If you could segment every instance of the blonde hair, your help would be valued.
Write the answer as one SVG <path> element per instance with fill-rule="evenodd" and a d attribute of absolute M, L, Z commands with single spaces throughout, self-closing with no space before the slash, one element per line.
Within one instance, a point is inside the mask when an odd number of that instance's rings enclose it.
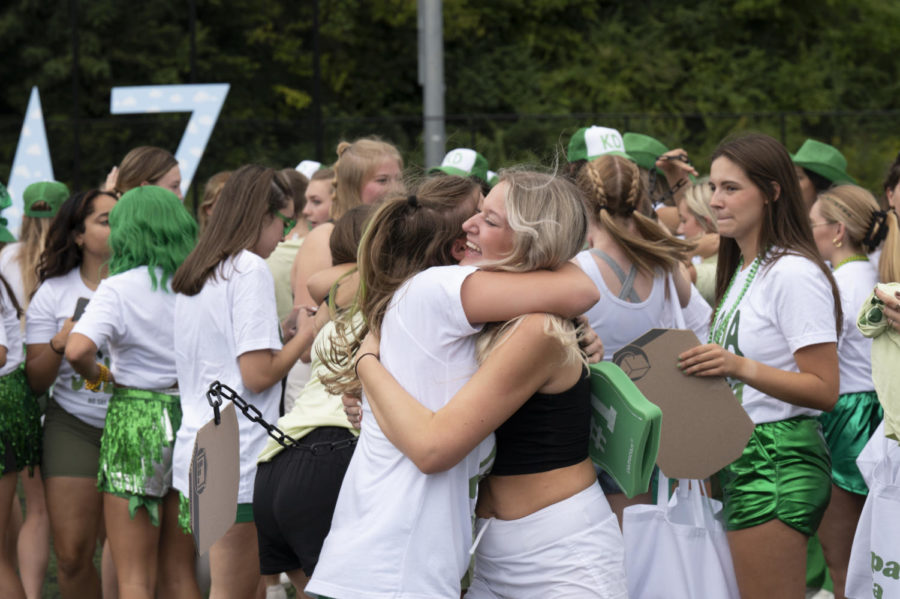
<path fill-rule="evenodd" d="M 687 189 L 681 201 L 682 201 L 690 214 L 694 216 L 702 229 L 707 233 L 718 233 L 717 219 L 710 205 L 712 194 L 708 177 L 704 177 L 693 184 Z"/>
<path fill-rule="evenodd" d="M 879 209 L 877 199 L 867 190 L 854 184 L 841 184 L 820 193 L 817 198 L 819 210 L 826 222 L 834 224 L 839 223 L 844 224 L 846 231 L 846 238 L 852 249 L 862 250 L 873 222 L 873 216 Z M 868 252 L 875 248 L 867 248 Z"/>
<path fill-rule="evenodd" d="M 371 178 L 375 169 L 387 160 L 394 159 L 402 170 L 403 164 L 402 157 L 395 146 L 376 138 L 361 138 L 351 143 L 344 141 L 340 142 L 337 147 L 338 159 L 333 166 L 334 174 L 333 194 L 330 218 L 336 221 L 352 208 L 362 203 L 361 191 L 366 182 Z"/>
<path fill-rule="evenodd" d="M 536 270 L 557 268 L 575 256 L 584 246 L 587 236 L 587 215 L 578 188 L 564 177 L 530 171 L 505 170 L 500 172 L 499 184 L 506 183 L 508 188 L 504 202 L 508 224 L 513 232 L 513 247 L 509 255 L 502 259 L 482 264 L 482 268 L 515 272 L 527 272 Z M 579 331 L 572 322 L 549 314 L 545 321 L 544 332 L 558 340 L 567 351 L 567 360 L 584 360 L 577 343 Z M 504 341 L 525 316 L 497 325 L 486 326 L 476 342 L 476 354 L 479 362 L 483 362 L 494 348 Z"/>
<path fill-rule="evenodd" d="M 577 184 L 583 195 L 587 210 L 593 222 L 606 230 L 623 250 L 628 258 L 643 272 L 651 274 L 657 268 L 661 268 L 667 273 L 673 271 L 679 263 L 685 261 L 687 252 L 695 248 L 694 244 L 675 238 L 662 226 L 647 214 L 649 202 L 637 165 L 624 158 L 607 154 L 599 157 L 585 165 L 578 175 Z M 633 234 L 617 222 L 616 217 L 629 218 L 634 222 L 638 235 Z"/>
<path fill-rule="evenodd" d="M 22 310 L 27 309 L 31 297 L 38 287 L 40 282 L 38 270 L 41 256 L 45 247 L 47 235 L 53 219 L 24 216 L 22 220 L 21 236 L 19 240 L 21 244 L 18 252 L 17 261 L 23 284 L 23 301 Z"/>
<path fill-rule="evenodd" d="M 201 232 L 205 227 L 212 211 L 226 182 L 231 175 L 233 171 L 222 171 L 213 175 L 206 183 L 204 187 L 203 199 L 197 210 L 197 219 Z"/>

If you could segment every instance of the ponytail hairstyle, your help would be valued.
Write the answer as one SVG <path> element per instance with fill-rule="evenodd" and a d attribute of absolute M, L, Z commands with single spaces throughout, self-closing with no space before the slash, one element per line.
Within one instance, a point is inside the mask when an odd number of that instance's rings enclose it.
<path fill-rule="evenodd" d="M 40 282 L 38 273 L 40 259 L 46 246 L 46 241 L 53 219 L 27 216 L 23 216 L 22 221 L 21 233 L 19 239 L 21 244 L 16 261 L 22 277 L 25 305 L 21 308 L 25 309 L 30 299 Z M 41 201 L 33 205 L 38 209 L 46 209 L 50 207 Z"/>
<path fill-rule="evenodd" d="M 82 250 L 75 241 L 76 235 L 85 233 L 85 221 L 94 211 L 94 201 L 101 194 L 117 200 L 115 192 L 95 190 L 72 194 L 61 206 L 48 231 L 44 250 L 40 258 L 38 268 L 38 278 L 41 283 L 50 278 L 64 275 L 80 265 L 83 259 Z"/>
<path fill-rule="evenodd" d="M 675 270 L 679 263 L 686 261 L 686 253 L 694 249 L 695 244 L 675 238 L 652 217 L 652 209 L 637 165 L 622 157 L 607 154 L 599 157 L 587 164 L 580 172 L 577 180 L 590 218 L 595 225 L 603 227 L 623 250 L 630 261 L 641 271 L 652 276 L 655 269 L 660 268 L 669 273 Z M 633 223 L 637 234 L 629 230 L 617 217 Z"/>
<path fill-rule="evenodd" d="M 341 315 L 336 321 L 330 349 L 323 357 L 323 362 L 332 373 L 320 377 L 328 392 L 335 395 L 358 392 L 360 387 L 354 372 L 352 358 L 362 339 L 369 330 L 379 333 L 387 307 L 398 288 L 412 276 L 433 266 L 450 265 L 458 262 L 453 256 L 453 244 L 463 237 L 462 224 L 475 213 L 480 190 L 479 184 L 467 178 L 449 175 L 424 180 L 413 195 L 394 195 L 377 207 L 370 219 L 360 243 L 357 263 L 360 279 L 355 306 Z M 361 312 L 364 324 L 360 327 L 353 323 L 354 315 Z"/>
<path fill-rule="evenodd" d="M 170 152 L 162 148 L 151 146 L 139 146 L 128 152 L 122 160 L 119 166 L 115 189 L 120 194 L 124 193 L 143 184 L 155 184 L 174 167 L 178 167 L 178 162 Z"/>
<path fill-rule="evenodd" d="M 148 267 L 152 290 L 167 291 L 167 282 L 172 276 L 194 247 L 197 237 L 197 224 L 174 193 L 166 189 L 149 185 L 135 188 L 125 193 L 110 213 L 109 221 L 110 227 L 109 244 L 111 251 L 109 274 L 114 275 L 142 266 Z M 161 270 L 162 277 L 158 278 L 157 268 Z"/>
<path fill-rule="evenodd" d="M 402 170 L 403 164 L 402 158 L 396 147 L 375 137 L 359 139 L 351 143 L 344 141 L 340 142 L 337 147 L 338 159 L 332 167 L 335 174 L 334 178 L 331 217 L 335 221 L 341 217 L 350 209 L 362 203 L 361 189 L 372 177 L 376 169 L 387 160 L 395 160 Z"/>
<path fill-rule="evenodd" d="M 290 183 L 277 171 L 257 165 L 244 165 L 234 172 L 225 184 L 211 216 L 199 239 L 196 247 L 186 258 L 173 277 L 172 288 L 175 292 L 191 296 L 197 295 L 210 277 L 215 280 L 217 267 L 225 260 L 253 247 L 256 243 L 264 226 L 292 201 Z"/>
<path fill-rule="evenodd" d="M 504 203 L 507 223 L 512 231 L 513 239 L 512 249 L 509 255 L 501 259 L 480 264 L 481 269 L 514 272 L 528 272 L 543 269 L 555 269 L 572 259 L 584 246 L 587 238 L 588 216 L 578 188 L 566 177 L 531 171 L 509 169 L 500 172 L 498 186 L 504 183 L 508 186 Z M 572 321 L 548 314 L 543 328 L 547 335 L 556 338 L 567 351 L 567 361 L 580 360 L 587 363 L 577 344 L 579 331 Z M 500 345 L 525 317 L 521 316 L 507 322 L 487 325 L 479 335 L 476 344 L 476 357 L 480 363 L 486 360 L 491 351 Z"/>
<path fill-rule="evenodd" d="M 876 198 L 867 190 L 855 184 L 842 184 L 833 187 L 819 194 L 817 198 L 820 213 L 827 223 L 833 224 L 840 223 L 844 225 L 846 232 L 846 240 L 850 248 L 855 251 L 871 252 L 883 241 L 888 232 L 885 220 L 881 215 Z"/>
<path fill-rule="evenodd" d="M 808 210 L 801 193 L 797 176 L 792 160 L 782 144 L 766 134 L 751 133 L 724 140 L 713 153 L 711 162 L 721 157 L 726 158 L 741 168 L 767 201 L 763 207 L 763 221 L 761 226 L 758 250 L 760 258 L 765 260 L 762 266 L 774 264 L 780 257 L 790 254 L 805 257 L 819 267 L 831 285 L 835 308 L 834 315 L 836 332 L 840 335 L 842 319 L 841 301 L 836 283 L 831 272 L 817 251 L 809 222 Z M 732 238 L 722 237 L 720 241 L 716 275 L 715 306 L 721 303 L 733 274 L 737 268 L 742 256 L 736 240 Z"/>
<path fill-rule="evenodd" d="M 875 216 L 876 223 L 873 223 L 872 230 L 886 232 L 879 263 L 879 280 L 885 282 L 900 282 L 900 224 L 897 213 L 893 210 L 878 212 Z"/>

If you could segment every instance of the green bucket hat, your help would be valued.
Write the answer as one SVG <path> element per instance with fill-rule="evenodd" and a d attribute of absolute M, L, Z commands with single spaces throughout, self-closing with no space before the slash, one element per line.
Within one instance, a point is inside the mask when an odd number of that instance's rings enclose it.
<path fill-rule="evenodd" d="M 8 220 L 0 215 L 0 243 L 11 243 L 16 241 L 15 236 L 7 229 Z M 1 212 L 12 205 L 12 200 L 5 186 L 0 182 L 0 212 Z"/>
<path fill-rule="evenodd" d="M 592 160 L 604 154 L 613 154 L 628 158 L 622 136 L 616 129 L 597 126 L 592 126 L 579 129 L 572 137 L 568 145 L 567 158 L 570 164 L 579 160 Z"/>
<path fill-rule="evenodd" d="M 655 169 L 658 173 L 662 174 L 662 171 L 655 166 L 657 158 L 670 150 L 662 142 L 650 136 L 631 132 L 627 132 L 624 136 L 625 151 L 629 158 L 639 166 L 647 170 Z"/>
<path fill-rule="evenodd" d="M 833 183 L 857 183 L 846 171 L 847 162 L 842 153 L 836 147 L 811 139 L 807 139 L 795 154 L 790 156 L 795 164 L 811 171 L 827 179 Z"/>
<path fill-rule="evenodd" d="M 44 181 L 30 184 L 23 193 L 24 209 L 24 216 L 43 218 L 51 218 L 55 216 L 63 202 L 70 196 L 69 191 L 66 185 L 62 183 L 54 181 Z M 47 209 L 34 209 L 33 205 L 40 202 L 44 202 L 50 207 Z"/>
<path fill-rule="evenodd" d="M 467 177 L 475 177 L 484 182 L 488 182 L 488 162 L 486 158 L 476 151 L 468 148 L 456 148 L 446 154 L 440 166 L 430 169 L 429 173 L 442 172 L 446 174 Z"/>

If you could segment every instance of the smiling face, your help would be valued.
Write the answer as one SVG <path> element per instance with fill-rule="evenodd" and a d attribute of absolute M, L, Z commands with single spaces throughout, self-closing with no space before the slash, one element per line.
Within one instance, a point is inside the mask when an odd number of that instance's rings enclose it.
<path fill-rule="evenodd" d="M 719 234 L 736 240 L 743 250 L 746 244 L 755 253 L 763 223 L 766 199 L 763 193 L 749 178 L 741 167 L 726 157 L 720 156 L 712 162 L 710 174 L 710 187 L 712 191 L 711 207 L 716 215 Z"/>
<path fill-rule="evenodd" d="M 293 216 L 292 203 L 288 202 L 289 203 L 278 212 L 285 218 L 283 219 L 274 214 L 267 214 L 264 218 L 263 225 L 258 238 L 251 251 L 264 259 L 269 257 L 279 243 L 284 240 L 285 219 L 290 220 Z"/>
<path fill-rule="evenodd" d="M 482 262 L 499 260 L 509 255 L 513 251 L 514 234 L 508 223 L 505 205 L 505 199 L 509 189 L 509 183 L 501 182 L 494 187 L 481 203 L 479 211 L 463 224 L 463 229 L 466 234 L 466 252 L 461 264 L 466 265 L 477 264 Z"/>
<path fill-rule="evenodd" d="M 400 164 L 392 158 L 388 158 L 383 161 L 372 173 L 371 177 L 364 183 L 360 191 L 360 196 L 363 204 L 371 205 L 382 199 L 390 191 L 392 187 L 400 183 L 401 179 L 401 171 Z"/>
<path fill-rule="evenodd" d="M 332 186 L 331 181 L 323 179 L 310 181 L 307 187 L 305 194 L 306 202 L 303 211 L 303 215 L 311 227 L 315 227 L 329 220 L 332 202 L 331 193 Z"/>

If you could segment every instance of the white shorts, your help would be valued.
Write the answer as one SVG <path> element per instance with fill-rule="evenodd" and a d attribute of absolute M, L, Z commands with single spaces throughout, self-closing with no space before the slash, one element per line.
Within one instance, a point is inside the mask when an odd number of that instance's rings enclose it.
<path fill-rule="evenodd" d="M 488 526 L 476 548 L 474 579 L 465 599 L 485 599 L 572 598 L 599 597 L 605 599 L 627 599 L 623 538 L 615 515 L 611 510 L 599 485 L 595 483 L 578 494 L 517 520 L 477 519 L 477 529 Z"/>

